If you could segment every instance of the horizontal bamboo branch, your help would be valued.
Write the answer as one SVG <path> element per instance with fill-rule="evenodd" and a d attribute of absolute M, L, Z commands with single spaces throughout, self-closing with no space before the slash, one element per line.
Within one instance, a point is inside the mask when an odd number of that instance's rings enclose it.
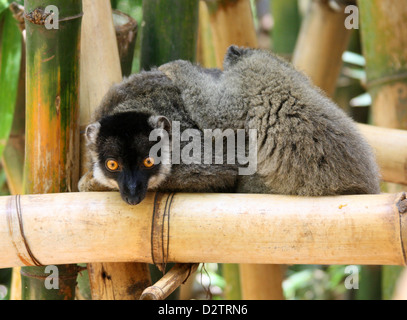
<path fill-rule="evenodd" d="M 361 132 L 375 151 L 378 164 L 379 164 L 382 177 L 384 181 L 407 185 L 407 130 L 402 130 L 385 128 L 374 126 L 359 124 L 359 128 Z"/>
<path fill-rule="evenodd" d="M 143 202 L 136 206 L 126 205 L 117 192 L 99 193 L 94 192 L 0 197 L 0 268 L 19 266 L 38 261 L 45 265 L 84 262 L 119 262 L 134 261 L 152 263 L 178 262 L 183 263 L 214 262 L 222 263 L 315 264 L 357 264 L 406 265 L 405 254 L 407 232 L 406 214 L 407 206 L 406 194 L 360 195 L 316 198 L 294 197 L 273 195 L 237 194 L 176 194 L 170 202 L 166 193 L 156 196 L 149 194 Z"/>

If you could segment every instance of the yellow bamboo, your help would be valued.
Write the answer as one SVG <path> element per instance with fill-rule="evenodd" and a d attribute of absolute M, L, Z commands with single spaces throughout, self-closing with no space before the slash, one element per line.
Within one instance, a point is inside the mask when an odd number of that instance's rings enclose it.
<path fill-rule="evenodd" d="M 197 270 L 199 264 L 177 264 L 168 272 L 157 282 L 152 286 L 149 287 L 144 290 L 139 300 L 163 300 L 166 298 L 182 284 Z"/>
<path fill-rule="evenodd" d="M 407 130 L 392 129 L 361 124 L 360 124 L 358 126 L 361 132 L 375 151 L 377 161 L 380 167 L 382 178 L 385 181 L 407 185 Z"/>
<path fill-rule="evenodd" d="M 133 261 L 152 263 L 176 262 L 181 263 L 215 262 L 222 263 L 295 264 L 360 264 L 405 265 L 407 226 L 406 220 L 407 202 L 405 194 L 358 195 L 314 198 L 248 194 L 176 194 L 163 220 L 165 205 L 168 195 L 163 195 L 156 204 L 155 223 L 164 224 L 153 226 L 154 194 L 149 194 L 143 202 L 136 206 L 126 205 L 117 192 L 96 193 L 73 193 L 0 197 L 0 268 L 19 266 L 31 263 L 33 258 L 45 264 L 62 264 L 86 261 L 126 262 Z M 152 229 L 159 230 L 151 234 Z"/>
<path fill-rule="evenodd" d="M 284 265 L 276 265 L 268 264 L 262 265 L 254 264 L 241 264 L 240 267 L 241 278 L 242 296 L 243 300 L 284 300 L 283 290 L 282 289 L 283 273 Z M 273 281 L 264 281 L 264 274 L 273 275 L 268 277 Z"/>
<path fill-rule="evenodd" d="M 330 7 L 328 0 L 313 0 L 302 24 L 296 46 L 293 58 L 293 62 L 299 69 L 303 71 L 313 80 L 314 84 L 324 90 L 328 95 L 332 96 L 335 90 L 337 80 L 342 64 L 342 55 L 348 44 L 352 30 L 345 29 L 345 23 L 346 15 L 343 8 L 337 11 Z"/>
<path fill-rule="evenodd" d="M 120 82 L 122 78 L 121 68 L 115 30 L 113 23 L 111 5 L 109 0 L 100 0 L 96 2 L 92 0 L 83 0 L 83 8 L 84 14 L 82 32 L 81 71 L 81 96 L 80 124 L 82 133 L 91 120 L 92 115 L 102 99 L 112 84 Z M 150 285 L 150 276 L 147 266 L 135 263 L 97 263 L 88 265 L 89 276 L 92 294 L 92 298 L 97 300 L 126 299 L 138 299 L 144 288 Z M 86 174 L 87 163 L 84 139 L 82 135 L 81 145 L 82 151 L 82 174 Z M 111 229 L 115 229 L 114 224 Z M 85 259 L 81 262 L 89 260 Z"/>
<path fill-rule="evenodd" d="M 221 68 L 223 64 L 223 60 L 228 47 L 233 44 L 240 46 L 250 47 L 254 48 L 258 46 L 257 37 L 254 25 L 253 17 L 249 0 L 223 0 L 221 1 L 206 1 L 209 7 L 210 19 L 216 57 L 216 62 L 218 67 Z"/>
<path fill-rule="evenodd" d="M 401 275 L 398 280 L 392 299 L 395 300 L 407 300 L 407 268 L 404 268 Z"/>

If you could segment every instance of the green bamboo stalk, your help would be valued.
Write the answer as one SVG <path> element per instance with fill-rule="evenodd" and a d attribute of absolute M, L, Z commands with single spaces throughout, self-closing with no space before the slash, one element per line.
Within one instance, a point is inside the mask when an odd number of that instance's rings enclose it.
<path fill-rule="evenodd" d="M 237 264 L 222 264 L 222 273 L 224 277 L 226 284 L 224 292 L 225 298 L 227 300 L 241 300 L 242 298 L 241 291 L 240 276 L 239 265 Z"/>
<path fill-rule="evenodd" d="M 403 93 L 407 88 L 407 77 L 405 76 L 407 67 L 407 53 L 406 46 L 402 44 L 406 36 L 405 32 L 406 24 L 405 20 L 407 16 L 405 5 L 402 1 L 394 1 L 390 3 L 387 1 L 380 2 L 374 1 L 370 2 L 366 1 L 360 1 L 362 31 L 363 49 L 365 53 L 368 85 L 368 90 L 373 99 L 372 114 L 372 122 L 380 126 L 403 129 L 407 129 L 406 116 L 407 104 L 403 97 Z M 401 267 L 397 267 L 398 271 L 388 267 L 383 267 L 383 275 L 387 275 L 382 280 L 383 292 L 385 299 L 392 295 L 388 291 L 395 287 L 396 277 L 388 276 L 394 272 L 401 273 Z M 389 9 L 393 12 L 391 18 L 389 15 Z M 381 20 L 380 24 L 375 23 Z"/>
<path fill-rule="evenodd" d="M 271 3 L 274 21 L 274 26 L 272 34 L 272 46 L 274 52 L 285 57 L 290 58 L 295 48 L 301 23 L 298 4 L 298 0 L 273 0 Z"/>
<path fill-rule="evenodd" d="M 26 194 L 64 192 L 75 191 L 79 177 L 79 107 L 78 93 L 79 89 L 79 69 L 80 35 L 82 8 L 81 0 L 25 0 L 26 42 L 27 69 L 26 80 L 27 87 L 26 102 L 26 155 L 24 175 L 24 188 Z M 76 265 L 63 265 L 49 271 L 43 266 L 39 268 L 41 257 L 35 257 L 35 252 L 31 251 L 32 261 L 26 262 L 37 267 L 22 267 L 22 299 L 48 299 L 52 300 L 67 299 L 74 299 L 74 295 L 78 268 Z M 44 23 L 49 22 L 48 16 L 44 11 L 48 5 L 56 6 L 59 12 L 59 26 L 55 29 L 47 29 Z M 58 281 L 49 277 L 58 275 Z M 57 21 L 55 16 L 53 22 Z"/>
<path fill-rule="evenodd" d="M 198 29 L 199 0 L 175 0 L 171 1 L 165 0 L 150 0 L 148 1 L 143 1 L 143 23 L 141 57 L 141 69 L 148 70 L 152 67 L 161 65 L 172 60 L 181 59 L 195 61 L 196 56 Z"/>
<path fill-rule="evenodd" d="M 188 60 L 194 62 L 196 58 L 198 34 L 199 1 L 195 0 L 175 0 L 171 1 L 163 0 L 150 0 L 148 1 L 143 1 L 143 24 L 141 54 L 141 58 L 140 65 L 141 69 L 147 70 L 173 60 L 180 59 Z M 163 274 L 154 266 L 150 266 L 151 277 L 153 282 L 161 278 Z M 171 294 L 167 299 L 175 299 L 179 297 L 179 289 L 175 293 Z M 168 271 L 174 264 L 168 264 L 167 269 Z"/>
<path fill-rule="evenodd" d="M 402 129 L 407 129 L 407 101 L 406 97 L 407 87 L 407 47 L 405 39 L 407 39 L 407 8 L 404 0 L 359 0 L 362 43 L 363 50 L 366 60 L 367 88 L 373 99 L 371 118 L 372 123 L 379 126 Z M 390 296 L 388 288 L 395 288 L 396 277 L 389 277 L 388 273 L 401 272 L 401 266 L 397 271 L 384 266 L 383 274 L 388 274 L 383 280 L 382 290 L 386 298 Z M 405 187 L 397 187 L 385 186 L 389 192 L 405 189 Z"/>

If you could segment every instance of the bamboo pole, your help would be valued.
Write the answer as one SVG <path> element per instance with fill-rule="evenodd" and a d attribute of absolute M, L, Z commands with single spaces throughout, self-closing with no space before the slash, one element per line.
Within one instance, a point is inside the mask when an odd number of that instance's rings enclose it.
<path fill-rule="evenodd" d="M 224 291 L 224 295 L 226 300 L 241 300 L 242 298 L 242 294 L 240 276 L 240 266 L 237 264 L 223 264 L 222 267 L 222 273 L 224 277 L 226 283 Z"/>
<path fill-rule="evenodd" d="M 245 300 L 284 300 L 283 289 L 282 291 L 283 271 L 284 265 L 276 265 L 270 264 L 260 265 L 256 265 L 257 272 L 252 272 L 252 265 L 248 264 L 241 264 L 240 267 L 241 278 L 242 294 L 242 298 Z M 264 281 L 264 274 L 273 275 L 268 278 L 272 281 Z"/>
<path fill-rule="evenodd" d="M 205 2 L 201 0 L 199 3 L 199 25 L 198 32 L 197 55 L 197 62 L 201 65 L 206 68 L 213 68 L 217 67 L 216 55 L 215 54 L 213 39 L 208 8 Z"/>
<path fill-rule="evenodd" d="M 145 289 L 139 300 L 164 300 L 175 290 L 189 278 L 198 268 L 199 264 L 175 264 L 170 271 L 165 274 L 163 278 L 162 278 L 152 286 Z"/>
<path fill-rule="evenodd" d="M 112 16 L 110 0 L 100 0 L 96 2 L 91 0 L 83 0 L 84 18 L 82 31 L 81 72 L 81 103 L 80 117 L 81 131 L 83 132 L 86 126 L 91 120 L 91 116 L 112 84 L 122 81 L 122 77 L 119 53 Z M 113 263 L 101 263 L 102 260 L 97 260 L 98 263 L 88 264 L 89 277 L 93 300 L 110 300 L 114 299 L 127 300 L 138 300 L 143 289 L 150 284 L 150 276 L 146 265 L 135 263 L 114 263 L 116 260 L 109 260 Z M 87 164 L 84 136 L 81 143 L 82 151 L 82 174 L 86 174 Z M 89 260 L 85 259 L 81 262 Z"/>
<path fill-rule="evenodd" d="M 197 55 L 198 29 L 199 9 L 199 1 L 195 0 L 175 0 L 171 1 L 163 0 L 150 0 L 148 1 L 143 1 L 143 24 L 142 41 L 140 63 L 141 69 L 148 70 L 152 68 L 174 60 L 181 59 L 195 62 Z M 153 283 L 158 281 L 166 271 L 165 266 L 155 263 L 151 266 L 150 271 Z M 179 289 L 171 296 L 167 298 L 170 300 L 179 299 Z M 171 263 L 166 267 L 171 268 Z"/>
<path fill-rule="evenodd" d="M 405 253 L 407 234 L 407 202 L 405 194 L 360 195 L 310 198 L 273 195 L 241 194 L 176 194 L 172 200 L 170 216 L 162 219 L 168 194 L 163 195 L 156 202 L 155 222 L 153 240 L 151 233 L 155 194 L 149 194 L 141 204 L 134 206 L 125 205 L 118 192 L 99 193 L 95 192 L 16 196 L 0 197 L 0 269 L 33 263 L 33 257 L 45 264 L 60 264 L 84 261 L 100 261 L 115 262 L 136 261 L 150 263 L 176 262 L 181 263 L 215 262 L 222 263 L 295 264 L 367 264 L 406 265 Z M 162 251 L 162 243 L 166 249 L 169 238 L 168 250 Z"/>
<path fill-rule="evenodd" d="M 271 35 L 273 52 L 274 52 L 281 56 L 285 57 L 290 61 L 297 41 L 299 31 L 301 24 L 301 20 L 298 3 L 298 0 L 273 0 L 271 3 L 274 21 L 274 27 Z"/>
<path fill-rule="evenodd" d="M 374 1 L 359 0 L 361 23 L 362 27 L 361 31 L 363 52 L 366 60 L 367 89 L 373 100 L 371 111 L 373 124 L 384 127 L 402 129 L 407 129 L 407 75 L 406 71 L 407 65 L 407 45 L 406 41 L 407 33 L 407 9 L 403 0 L 391 1 L 387 0 L 383 1 L 372 0 Z M 405 187 L 385 185 L 385 189 L 393 191 L 406 190 Z M 394 287 L 394 280 L 387 283 L 382 283 L 383 290 L 387 287 Z M 400 176 L 406 176 L 407 166 L 398 172 Z M 394 271 L 383 267 L 383 274 Z M 385 280 L 391 277 L 384 277 Z"/>
<path fill-rule="evenodd" d="M 208 6 L 213 39 L 216 56 L 216 63 L 218 68 L 222 68 L 223 64 L 223 60 L 228 47 L 233 44 L 241 46 L 256 48 L 258 45 L 256 31 L 254 25 L 253 16 L 250 3 L 250 0 L 219 0 L 215 1 L 205 0 Z"/>
<path fill-rule="evenodd" d="M 199 1 L 195 0 L 174 0 L 170 1 L 164 0 L 150 0 L 148 1 L 143 1 L 143 31 L 141 53 L 141 69 L 148 70 L 154 66 L 159 66 L 172 60 L 181 59 L 192 61 L 196 59 L 197 45 L 199 6 Z"/>
<path fill-rule="evenodd" d="M 407 87 L 407 75 L 405 71 L 407 67 L 407 25 L 406 21 L 407 13 L 407 9 L 405 1 L 401 0 L 359 0 L 361 23 L 362 46 L 366 60 L 367 88 L 373 99 L 372 112 L 373 123 L 380 126 L 385 127 L 403 129 L 407 129 L 407 101 L 406 97 Z"/>
<path fill-rule="evenodd" d="M 407 130 L 398 130 L 362 124 L 358 124 L 358 127 L 362 134 L 375 151 L 377 161 L 379 165 L 382 177 L 384 181 L 407 185 Z"/>
<path fill-rule="evenodd" d="M 216 63 L 218 68 L 222 68 L 223 64 L 224 56 L 228 47 L 233 44 L 240 46 L 257 48 L 258 42 L 252 14 L 251 5 L 249 0 L 220 0 L 218 1 L 206 1 L 209 11 L 210 21 L 216 57 Z M 241 271 L 241 278 L 244 279 L 246 273 L 251 282 L 254 278 L 250 274 L 257 274 L 259 266 L 254 264 L 250 266 L 246 266 L 244 274 Z M 274 274 L 266 274 L 262 273 L 262 279 L 257 283 L 260 288 L 262 282 L 270 282 L 275 283 L 275 281 L 269 278 L 274 278 Z M 226 272 L 234 269 L 233 268 L 226 268 Z M 281 290 L 281 283 L 276 290 Z M 235 282 L 240 281 L 236 278 Z"/>
<path fill-rule="evenodd" d="M 405 267 L 399 278 L 397 283 L 395 291 L 393 296 L 393 300 L 407 300 L 407 270 Z"/>
<path fill-rule="evenodd" d="M 25 0 L 26 48 L 26 83 L 27 87 L 26 102 L 26 139 L 24 177 L 24 191 L 29 194 L 62 192 L 75 191 L 79 176 L 79 153 L 77 148 L 79 144 L 79 129 L 78 125 L 79 107 L 78 96 L 80 34 L 82 7 L 80 0 L 64 1 Z M 46 267 L 37 267 L 42 265 L 40 260 L 33 259 L 31 255 L 26 265 L 37 266 L 21 268 L 22 282 L 22 299 L 74 299 L 77 271 L 77 265 L 64 265 L 58 266 L 59 278 L 58 286 L 51 288 L 59 290 L 49 290 L 46 286 L 46 280 L 49 275 Z M 53 29 L 46 29 L 47 16 L 43 9 L 49 5 L 55 5 L 60 12 L 59 19 L 59 26 Z"/>
<path fill-rule="evenodd" d="M 298 69 L 303 71 L 311 78 L 315 85 L 319 87 L 323 90 L 331 97 L 334 93 L 338 77 L 342 66 L 342 54 L 346 50 L 352 31 L 345 28 L 345 24 L 346 15 L 342 7 L 338 12 L 331 8 L 328 0 L 313 0 L 307 14 L 303 20 L 293 57 L 293 63 Z"/>
<path fill-rule="evenodd" d="M 113 19 L 116 35 L 118 46 L 121 65 L 122 74 L 127 77 L 131 74 L 134 54 L 136 43 L 138 28 L 137 21 L 128 15 L 124 13 L 114 9 L 113 14 Z"/>

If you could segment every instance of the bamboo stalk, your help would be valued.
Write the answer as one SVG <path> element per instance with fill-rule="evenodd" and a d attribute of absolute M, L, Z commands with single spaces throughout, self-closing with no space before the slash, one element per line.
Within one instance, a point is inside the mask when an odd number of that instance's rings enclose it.
<path fill-rule="evenodd" d="M 223 264 L 222 267 L 222 271 L 226 284 L 224 291 L 224 295 L 226 300 L 241 300 L 242 296 L 241 284 L 240 277 L 240 266 L 237 264 Z"/>
<path fill-rule="evenodd" d="M 242 293 L 242 298 L 245 300 L 284 300 L 283 290 L 282 289 L 283 273 L 281 269 L 286 266 L 280 265 L 274 265 L 270 264 L 264 265 L 242 264 L 240 266 Z M 264 275 L 269 275 L 268 278 L 273 281 L 264 281 Z"/>
<path fill-rule="evenodd" d="M 302 23 L 293 58 L 293 63 L 299 69 L 303 71 L 311 78 L 315 85 L 321 88 L 331 97 L 334 93 L 339 73 L 342 66 L 342 54 L 346 50 L 352 31 L 345 28 L 345 24 L 346 15 L 343 10 L 335 11 L 329 7 L 328 0 L 313 0 L 309 10 Z"/>
<path fill-rule="evenodd" d="M 151 281 L 147 264 L 130 262 L 119 262 L 117 263 L 111 262 L 109 263 L 92 263 L 88 265 L 88 270 L 94 279 L 90 281 L 93 300 L 94 299 L 102 300 L 138 300 L 144 289 L 150 285 Z"/>
<path fill-rule="evenodd" d="M 175 0 L 171 1 L 163 0 L 151 0 L 147 1 L 143 1 L 143 30 L 140 63 L 142 69 L 147 70 L 173 60 L 180 59 L 186 60 L 194 62 L 197 55 L 198 29 L 199 9 L 199 1 L 195 0 Z M 171 264 L 167 265 L 155 264 L 150 269 L 152 280 L 155 281 L 162 277 L 162 273 L 166 271 L 165 267 L 172 268 Z M 177 299 L 179 295 L 179 289 L 171 296 L 167 298 L 170 300 Z"/>
<path fill-rule="evenodd" d="M 199 1 L 195 0 L 174 0 L 170 1 L 164 0 L 151 0 L 147 1 L 143 1 L 143 31 L 141 53 L 141 69 L 149 70 L 154 66 L 159 66 L 172 60 L 181 59 L 194 61 L 196 57 L 198 28 Z"/>
<path fill-rule="evenodd" d="M 375 151 L 377 161 L 380 167 L 381 174 L 384 181 L 407 185 L 407 130 L 401 130 L 378 127 L 362 124 L 358 124 L 359 129 L 365 138 Z"/>
<path fill-rule="evenodd" d="M 218 68 L 222 68 L 223 64 L 224 56 L 228 47 L 233 44 L 240 46 L 252 47 L 254 48 L 258 46 L 257 36 L 254 24 L 250 1 L 248 0 L 220 0 L 218 1 L 205 1 L 209 10 L 210 21 L 214 46 L 216 57 L 216 63 Z M 253 265 L 250 272 L 256 273 L 256 266 Z M 262 281 L 268 281 L 267 279 L 268 275 L 264 274 Z M 226 268 L 227 272 L 233 268 Z M 237 278 L 234 282 L 238 282 Z"/>
<path fill-rule="evenodd" d="M 162 230 L 151 236 L 154 194 L 149 194 L 143 202 L 136 206 L 126 205 L 117 192 L 96 193 L 73 193 L 0 197 L 0 269 L 32 263 L 33 256 L 44 264 L 76 263 L 82 261 L 98 261 L 117 262 L 136 261 L 150 263 L 176 262 L 181 263 L 216 262 L 220 263 L 297 264 L 369 264 L 406 265 L 405 253 L 407 234 L 407 202 L 405 194 L 360 195 L 312 198 L 271 195 L 241 194 L 176 194 L 171 204 L 171 215 L 164 226 L 155 226 L 154 230 Z M 159 200 L 154 221 L 162 224 L 165 205 L 168 195 L 163 195 Z M 162 252 L 162 244 L 166 247 L 169 238 L 168 252 Z M 151 243 L 158 243 L 157 247 L 151 247 Z M 168 233 L 168 220 L 171 227 Z"/>
<path fill-rule="evenodd" d="M 217 66 L 218 68 L 222 68 L 225 54 L 228 47 L 233 44 L 241 46 L 256 48 L 258 45 L 256 31 L 254 25 L 253 17 L 250 2 L 249 0 L 219 0 L 217 1 L 206 1 L 209 9 L 211 26 L 216 56 Z"/>
<path fill-rule="evenodd" d="M 272 47 L 274 52 L 281 56 L 285 57 L 290 61 L 296 44 L 301 23 L 301 19 L 297 0 L 273 0 L 271 3 L 274 21 L 274 28 L 271 36 L 272 40 Z"/>
<path fill-rule="evenodd" d="M 392 299 L 395 300 L 407 300 L 407 270 L 405 267 L 398 280 L 394 294 Z"/>
<path fill-rule="evenodd" d="M 122 77 L 118 46 L 115 31 L 113 24 L 111 5 L 109 0 L 100 0 L 96 2 L 91 0 L 83 0 L 83 6 L 85 14 L 82 31 L 81 74 L 81 111 L 80 121 L 82 132 L 91 120 L 91 116 L 112 84 L 122 81 Z M 114 263 L 117 260 L 109 260 L 113 263 L 99 263 L 88 264 L 89 277 L 93 300 L 110 300 L 114 299 L 127 300 L 134 300 L 139 299 L 143 289 L 151 283 L 150 276 L 146 265 L 135 263 Z M 81 146 L 82 150 L 82 174 L 86 174 L 87 164 L 84 136 L 82 136 Z M 81 261 L 98 262 L 105 260 L 89 261 L 87 258 Z"/>
<path fill-rule="evenodd" d="M 387 0 L 383 1 L 372 0 L 374 1 L 359 0 L 360 13 L 362 29 L 361 30 L 363 52 L 366 59 L 367 88 L 373 100 L 371 111 L 373 124 L 384 127 L 402 129 L 407 129 L 407 102 L 406 98 L 407 84 L 407 50 L 405 38 L 407 37 L 406 26 L 407 9 L 405 5 L 405 1 L 400 0 L 392 1 Z M 386 289 L 394 286 L 394 280 L 387 277 L 386 278 L 390 280 L 379 284 Z M 391 186 L 387 185 L 385 188 L 392 191 L 407 190 L 403 186 Z M 405 167 L 399 171 L 399 175 L 406 177 L 407 167 Z M 383 270 L 383 275 L 390 271 Z M 388 290 L 381 290 L 385 292 Z"/>
<path fill-rule="evenodd" d="M 372 111 L 373 123 L 380 126 L 392 128 L 407 129 L 407 101 L 404 94 L 407 90 L 407 75 L 405 71 L 407 67 L 407 48 L 405 40 L 407 36 L 407 26 L 406 22 L 407 12 L 406 2 L 402 0 L 359 0 L 362 30 L 361 30 L 363 51 L 366 59 L 367 87 L 373 99 Z"/>
<path fill-rule="evenodd" d="M 209 13 L 207 5 L 204 1 L 199 1 L 199 25 L 198 32 L 197 55 L 197 62 L 201 65 L 206 68 L 213 68 L 217 67 L 217 63 L 215 53 L 213 41 L 213 37 L 211 29 Z"/>
<path fill-rule="evenodd" d="M 26 103 L 26 139 L 24 175 L 24 192 L 30 194 L 75 191 L 79 177 L 79 154 L 78 150 L 79 134 L 78 126 L 79 106 L 78 96 L 80 34 L 82 7 L 80 0 L 64 1 L 25 0 L 26 48 L 26 82 L 27 86 Z M 52 287 L 59 290 L 49 290 L 46 286 L 46 280 L 49 275 L 46 267 L 42 267 L 39 260 L 33 259 L 31 255 L 30 262 L 25 265 L 37 267 L 25 267 L 21 269 L 22 281 L 22 299 L 48 299 L 53 300 L 74 299 L 76 280 L 78 270 L 76 265 L 58 265 L 59 279 L 58 287 Z M 49 30 L 45 26 L 48 16 L 43 9 L 48 5 L 55 5 L 60 11 L 58 28 Z"/>
<path fill-rule="evenodd" d="M 113 18 L 115 29 L 118 46 L 121 65 L 122 75 L 128 77 L 131 73 L 134 54 L 136 43 L 138 28 L 137 21 L 128 15 L 124 13 L 114 9 L 113 14 Z"/>
<path fill-rule="evenodd" d="M 165 274 L 163 278 L 162 278 L 152 286 L 149 287 L 144 290 L 139 300 L 164 300 L 175 290 L 189 278 L 198 268 L 199 264 L 175 264 L 169 272 Z"/>

